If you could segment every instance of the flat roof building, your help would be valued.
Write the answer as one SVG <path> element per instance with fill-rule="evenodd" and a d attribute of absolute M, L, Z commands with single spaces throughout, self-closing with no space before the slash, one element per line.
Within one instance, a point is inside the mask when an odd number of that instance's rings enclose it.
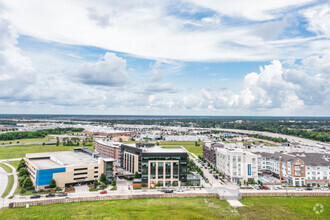
<path fill-rule="evenodd" d="M 102 173 L 105 174 L 108 181 L 112 181 L 115 171 L 115 162 L 116 160 L 90 150 L 86 148 L 75 148 L 74 151 L 47 152 L 43 153 L 33 153 L 27 154 L 25 159 L 30 176 L 36 190 L 43 189 L 47 189 L 53 178 L 59 187 L 66 187 L 83 183 L 90 183 L 99 178 Z"/>
<path fill-rule="evenodd" d="M 119 163 L 120 161 L 120 147 L 122 143 L 104 139 L 102 140 L 95 140 L 94 147 L 94 149 L 95 151 L 107 156 L 116 159 Z"/>
<path fill-rule="evenodd" d="M 147 184 L 150 189 L 152 183 L 165 187 L 166 186 L 179 186 L 183 183 L 187 181 L 187 165 L 188 155 L 186 151 L 181 148 L 173 149 L 166 149 L 159 146 L 156 146 L 152 143 L 137 143 L 133 144 L 121 144 L 121 166 L 126 170 L 132 173 L 137 172 L 141 174 L 142 183 Z"/>

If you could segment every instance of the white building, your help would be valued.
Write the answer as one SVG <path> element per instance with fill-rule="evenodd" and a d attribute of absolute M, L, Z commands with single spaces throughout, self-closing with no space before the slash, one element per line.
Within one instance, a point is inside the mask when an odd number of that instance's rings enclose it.
<path fill-rule="evenodd" d="M 216 167 L 219 171 L 225 175 L 227 179 L 233 182 L 238 182 L 248 181 L 253 179 L 256 183 L 258 179 L 258 162 L 257 155 L 240 148 L 216 148 Z"/>

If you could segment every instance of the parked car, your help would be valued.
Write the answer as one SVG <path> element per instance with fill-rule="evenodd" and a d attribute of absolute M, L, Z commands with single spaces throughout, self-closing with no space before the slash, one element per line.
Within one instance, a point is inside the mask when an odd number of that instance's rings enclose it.
<path fill-rule="evenodd" d="M 64 192 L 60 192 L 62 193 L 58 193 L 57 196 L 62 197 L 69 195 L 68 194 Z"/>
<path fill-rule="evenodd" d="M 178 192 L 184 192 L 184 190 L 183 189 L 179 189 Z"/>
<path fill-rule="evenodd" d="M 55 194 L 48 194 L 47 193 L 46 198 L 55 197 Z"/>
<path fill-rule="evenodd" d="M 31 198 L 29 199 L 34 199 L 42 197 L 39 195 L 33 195 L 29 197 Z"/>
<path fill-rule="evenodd" d="M 256 185 L 253 187 L 257 190 L 260 190 L 260 187 Z"/>
<path fill-rule="evenodd" d="M 162 192 L 167 193 L 173 193 L 173 190 L 165 190 Z"/>
<path fill-rule="evenodd" d="M 324 191 L 326 191 L 330 190 L 326 187 L 325 187 L 320 190 Z"/>
<path fill-rule="evenodd" d="M 100 194 L 107 194 L 107 191 L 106 190 L 102 190 L 101 192 L 100 190 Z"/>
<path fill-rule="evenodd" d="M 263 186 L 261 187 L 265 190 L 269 190 L 270 189 L 266 186 Z"/>
<path fill-rule="evenodd" d="M 296 188 L 296 191 L 303 191 L 303 189 L 301 188 Z"/>
<path fill-rule="evenodd" d="M 308 187 L 307 186 L 306 190 L 310 191 L 314 189 L 312 187 Z"/>

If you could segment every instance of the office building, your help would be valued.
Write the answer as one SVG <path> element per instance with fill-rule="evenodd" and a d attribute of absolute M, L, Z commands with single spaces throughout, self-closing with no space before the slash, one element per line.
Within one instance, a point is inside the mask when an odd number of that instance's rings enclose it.
<path fill-rule="evenodd" d="M 45 153 L 33 153 L 27 154 L 25 159 L 29 174 L 36 190 L 44 189 L 48 188 L 53 178 L 59 187 L 67 187 L 82 184 L 91 183 L 96 179 L 98 179 L 103 172 L 109 182 L 113 180 L 115 171 L 115 160 L 106 156 L 94 152 L 85 148 L 75 148 L 74 151 L 47 152 Z"/>
<path fill-rule="evenodd" d="M 165 187 L 166 186 L 179 186 L 187 181 L 187 166 L 188 154 L 184 150 L 180 148 L 176 149 L 165 149 L 161 147 L 156 146 L 152 143 L 138 143 L 134 144 L 121 144 L 121 166 L 126 170 L 132 173 L 139 172 L 141 176 L 142 183 L 146 184 L 150 188 L 154 184 Z"/>

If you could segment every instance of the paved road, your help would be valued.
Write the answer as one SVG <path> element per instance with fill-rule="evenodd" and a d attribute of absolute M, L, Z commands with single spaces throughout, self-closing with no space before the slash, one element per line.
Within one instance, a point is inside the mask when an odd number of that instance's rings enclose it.
<path fill-rule="evenodd" d="M 45 142 L 39 142 L 23 143 L 16 143 L 8 144 L 0 145 L 0 148 L 3 147 L 19 146 L 30 145 L 43 145 L 41 144 L 45 143 L 45 145 L 54 145 L 57 143 L 53 141 L 47 141 Z"/>
<path fill-rule="evenodd" d="M 0 169 L 0 198 L 1 196 L 5 190 L 8 183 L 8 177 L 6 172 L 1 166 Z"/>
<path fill-rule="evenodd" d="M 215 130 L 218 130 L 237 133 L 252 134 L 262 134 L 271 137 L 279 137 L 286 138 L 290 141 L 298 141 L 302 143 L 302 144 L 311 145 L 313 146 L 316 145 L 321 142 L 311 140 L 303 138 L 301 138 L 293 136 L 276 133 L 260 131 L 247 130 L 233 129 L 228 129 L 218 128 Z"/>

